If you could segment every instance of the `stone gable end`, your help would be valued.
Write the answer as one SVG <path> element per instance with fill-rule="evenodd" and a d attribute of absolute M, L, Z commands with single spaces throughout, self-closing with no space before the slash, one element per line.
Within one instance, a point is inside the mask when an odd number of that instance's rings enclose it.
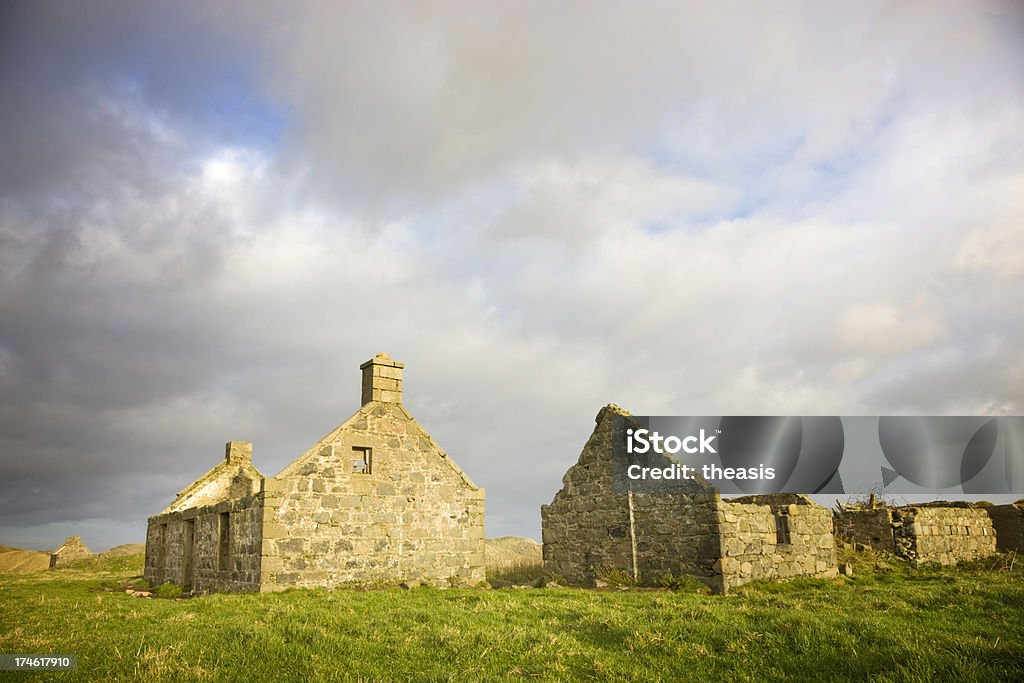
<path fill-rule="evenodd" d="M 610 403 L 597 414 L 595 427 L 576 463 L 565 472 L 562 489 L 541 509 L 544 568 L 575 584 L 590 584 L 606 575 L 655 586 L 670 576 L 693 576 L 718 593 L 756 579 L 779 579 L 800 576 L 832 577 L 838 575 L 831 513 L 804 496 L 780 494 L 722 500 L 717 489 L 701 481 L 691 482 L 685 490 L 658 493 L 614 492 L 612 457 L 616 429 L 624 429 L 631 419 L 630 413 Z M 666 464 L 673 459 L 665 455 Z"/>
<path fill-rule="evenodd" d="M 435 583 L 473 584 L 483 581 L 483 489 L 477 488 L 400 404 L 376 402 L 363 407 L 356 415 L 316 444 L 266 485 L 267 514 L 262 533 L 266 590 L 287 586 L 339 585 L 348 582 L 379 580 L 417 580 Z"/>

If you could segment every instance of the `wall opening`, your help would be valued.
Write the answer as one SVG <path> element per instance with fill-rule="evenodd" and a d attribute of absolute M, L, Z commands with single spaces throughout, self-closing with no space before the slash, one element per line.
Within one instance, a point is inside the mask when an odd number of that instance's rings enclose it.
<path fill-rule="evenodd" d="M 788 512 L 779 512 L 775 514 L 776 534 L 776 545 L 788 545 L 791 543 L 790 528 L 790 518 Z"/>
<path fill-rule="evenodd" d="M 369 447 L 353 447 L 352 471 L 352 474 L 372 474 L 372 449 Z"/>
<path fill-rule="evenodd" d="M 218 552 L 218 566 L 220 570 L 230 570 L 230 513 L 224 512 L 218 515 L 218 531 L 219 535 Z"/>

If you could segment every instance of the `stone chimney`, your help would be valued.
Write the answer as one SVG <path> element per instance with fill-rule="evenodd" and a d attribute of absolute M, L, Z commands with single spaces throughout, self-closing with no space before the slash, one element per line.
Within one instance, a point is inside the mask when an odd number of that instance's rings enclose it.
<path fill-rule="evenodd" d="M 240 465 L 251 462 L 253 445 L 251 442 L 239 441 L 230 441 L 226 443 L 225 459 L 228 464 L 235 465 Z"/>
<path fill-rule="evenodd" d="M 402 375 L 404 364 L 393 360 L 385 353 L 379 353 L 372 359 L 364 363 L 360 367 L 362 371 L 362 405 L 375 401 L 400 404 L 402 400 Z"/>

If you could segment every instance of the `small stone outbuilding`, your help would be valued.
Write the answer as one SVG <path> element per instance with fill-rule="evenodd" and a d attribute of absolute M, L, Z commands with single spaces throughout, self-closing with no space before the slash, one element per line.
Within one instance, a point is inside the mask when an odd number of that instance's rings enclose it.
<path fill-rule="evenodd" d="M 667 576 L 692 575 L 718 593 L 757 579 L 782 579 L 800 576 L 833 577 L 838 574 L 831 512 L 801 494 L 773 494 L 723 500 L 715 488 L 695 479 L 673 492 L 616 492 L 613 487 L 613 442 L 622 437 L 614 431 L 629 426 L 631 414 L 612 404 L 597 413 L 596 426 L 577 461 L 563 476 L 563 487 L 541 511 L 545 569 L 576 585 L 591 585 L 602 572 L 619 572 L 640 584 L 657 584 Z"/>
<path fill-rule="evenodd" d="M 64 566 L 74 561 L 90 557 L 94 554 L 84 543 L 79 535 L 74 535 L 66 539 L 65 543 L 51 554 L 50 559 L 50 569 L 54 568 Z"/>
<path fill-rule="evenodd" d="M 484 490 L 476 486 L 402 406 L 403 364 L 382 353 L 362 365 L 362 407 L 272 478 L 266 478 L 251 464 L 252 443 L 229 441 L 224 460 L 187 488 L 163 512 L 148 519 L 145 576 L 152 584 L 172 582 L 197 591 L 274 591 L 292 587 L 327 587 L 355 583 L 419 582 L 436 585 L 474 585 L 484 580 Z"/>
<path fill-rule="evenodd" d="M 1024 551 L 1024 537 L 1022 533 L 1024 506 L 1016 505 L 995 506 L 975 503 L 938 501 L 932 503 L 892 507 L 872 504 L 862 507 L 840 505 L 835 514 L 835 529 L 839 541 L 894 554 L 916 565 L 927 564 L 951 565 L 992 556 L 998 549 Z"/>

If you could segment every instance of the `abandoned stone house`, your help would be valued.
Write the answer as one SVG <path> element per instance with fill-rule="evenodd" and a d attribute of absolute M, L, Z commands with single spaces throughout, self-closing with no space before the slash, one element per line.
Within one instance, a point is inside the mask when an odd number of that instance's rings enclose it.
<path fill-rule="evenodd" d="M 894 554 L 907 560 L 916 566 L 928 563 L 950 565 L 991 556 L 998 550 L 1024 551 L 1024 504 L 996 506 L 963 502 L 936 502 L 932 503 L 892 507 L 871 505 L 865 508 L 840 507 L 835 514 L 836 535 L 840 541 Z"/>
<path fill-rule="evenodd" d="M 437 585 L 474 585 L 484 580 L 484 491 L 472 482 L 402 405 L 403 364 L 382 353 L 362 365 L 362 405 L 356 413 L 326 435 L 273 478 L 265 478 L 251 463 L 252 443 L 229 441 L 224 460 L 179 494 L 166 509 L 148 520 L 144 577 L 153 584 L 172 582 L 196 591 L 273 591 L 291 587 L 335 586 L 355 582 L 387 582 L 416 581 Z"/>
<path fill-rule="evenodd" d="M 667 574 L 693 576 L 719 593 L 756 579 L 777 579 L 801 576 L 829 577 L 838 575 L 831 512 L 804 496 L 792 494 L 770 494 L 723 500 L 715 488 L 697 480 L 687 482 L 686 488 L 672 492 L 616 492 L 613 488 L 612 442 L 630 422 L 630 413 L 610 404 L 597 413 L 596 426 L 576 462 L 563 476 L 563 485 L 550 504 L 541 507 L 544 567 L 573 584 L 589 585 L 604 571 L 624 573 L 640 584 L 655 584 Z"/>
<path fill-rule="evenodd" d="M 80 559 L 84 559 L 93 556 L 93 552 L 86 546 L 79 535 L 74 535 L 66 539 L 65 543 L 53 552 L 50 557 L 50 569 L 63 566 Z"/>

